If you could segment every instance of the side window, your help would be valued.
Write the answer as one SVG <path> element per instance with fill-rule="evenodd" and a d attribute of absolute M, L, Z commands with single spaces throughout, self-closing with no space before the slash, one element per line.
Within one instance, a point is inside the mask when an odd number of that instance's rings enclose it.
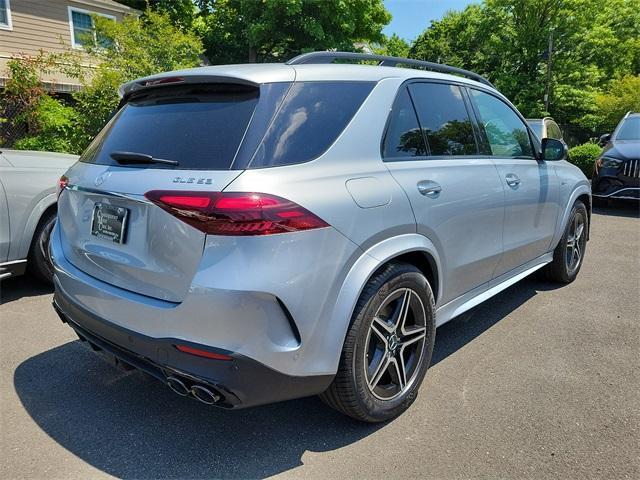
<path fill-rule="evenodd" d="M 316 158 L 325 152 L 334 142 L 346 127 L 375 86 L 374 82 L 355 82 L 312 81 L 308 82 L 295 82 L 287 94 L 280 109 L 276 115 L 251 163 L 252 168 L 276 166 L 307 162 Z"/>
<path fill-rule="evenodd" d="M 470 155 L 477 154 L 477 147 L 470 118 L 462 96 L 462 92 L 458 86 L 434 83 L 416 83 L 409 85 L 410 92 L 415 104 L 419 120 L 427 141 L 428 147 L 431 155 L 440 155 L 444 156 L 457 155 Z"/>
<path fill-rule="evenodd" d="M 493 95 L 474 89 L 469 89 L 471 95 L 479 114 L 480 127 L 486 136 L 493 156 L 512 157 L 533 157 L 533 151 L 527 129 L 524 123 L 508 105 Z"/>
<path fill-rule="evenodd" d="M 383 150 L 383 158 L 388 159 L 396 158 L 399 159 L 405 159 L 409 157 L 424 156 L 427 154 L 426 148 L 413 105 L 407 89 L 403 87 L 397 98 L 390 114 L 390 118 L 384 141 Z"/>

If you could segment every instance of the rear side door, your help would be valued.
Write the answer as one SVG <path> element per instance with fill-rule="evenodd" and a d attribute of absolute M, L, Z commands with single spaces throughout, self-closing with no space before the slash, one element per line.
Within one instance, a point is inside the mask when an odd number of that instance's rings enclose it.
<path fill-rule="evenodd" d="M 390 172 L 403 188 L 410 200 L 417 223 L 417 231 L 435 243 L 441 257 L 443 289 L 440 303 L 444 304 L 490 280 L 502 254 L 502 234 L 504 211 L 504 194 L 499 176 L 491 159 L 479 155 L 477 141 L 468 105 L 461 87 L 453 84 L 421 81 L 402 86 L 392 110 L 383 145 L 383 156 Z"/>
<path fill-rule="evenodd" d="M 542 255 L 550 250 L 559 211 L 559 186 L 555 170 L 544 161 L 536 159 L 529 132 L 524 121 L 511 106 L 497 96 L 489 92 L 469 87 L 469 95 L 478 119 L 481 140 L 493 159 L 498 171 L 505 192 L 504 253 L 494 275 L 498 276 L 522 265 Z"/>

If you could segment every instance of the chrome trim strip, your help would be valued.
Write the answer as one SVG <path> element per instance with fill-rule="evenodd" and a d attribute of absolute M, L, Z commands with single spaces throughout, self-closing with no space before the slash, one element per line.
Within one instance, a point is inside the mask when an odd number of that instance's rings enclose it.
<path fill-rule="evenodd" d="M 618 194 L 621 192 L 629 190 L 634 191 L 640 191 L 640 187 L 626 187 L 606 195 L 598 194 L 593 193 L 592 196 L 594 197 L 603 198 L 607 198 L 611 197 L 616 198 L 622 198 L 624 197 L 613 197 L 613 196 Z M 625 198 L 638 199 L 638 197 L 625 197 Z"/>
<path fill-rule="evenodd" d="M 103 196 L 108 196 L 141 202 L 142 203 L 152 204 L 146 197 L 136 194 L 125 194 L 117 192 L 108 191 L 77 185 L 68 184 L 62 189 L 65 190 L 76 191 L 100 195 Z"/>

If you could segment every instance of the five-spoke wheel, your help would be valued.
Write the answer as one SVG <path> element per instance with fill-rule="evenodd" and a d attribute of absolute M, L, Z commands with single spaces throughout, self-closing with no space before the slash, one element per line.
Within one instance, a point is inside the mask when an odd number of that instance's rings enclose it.
<path fill-rule="evenodd" d="M 399 395 L 411 384 L 417 373 L 426 335 L 426 311 L 422 301 L 416 292 L 408 288 L 399 288 L 388 295 L 374 315 L 366 342 L 367 347 L 364 351 L 365 357 L 367 384 L 373 395 L 382 400 L 389 400 Z"/>
<path fill-rule="evenodd" d="M 359 420 L 369 422 L 381 422 L 398 416 L 412 404 L 431 360 L 435 335 L 435 303 L 432 290 L 424 274 L 415 266 L 404 263 L 389 263 L 375 273 L 367 283 L 356 306 L 345 341 L 337 374 L 328 390 L 321 395 L 322 399 L 332 407 Z"/>
<path fill-rule="evenodd" d="M 570 274 L 577 270 L 581 262 L 584 249 L 584 245 L 586 240 L 585 229 L 585 220 L 581 213 L 582 212 L 576 212 L 571 223 L 569 232 L 566 243 L 566 257 L 567 269 Z"/>

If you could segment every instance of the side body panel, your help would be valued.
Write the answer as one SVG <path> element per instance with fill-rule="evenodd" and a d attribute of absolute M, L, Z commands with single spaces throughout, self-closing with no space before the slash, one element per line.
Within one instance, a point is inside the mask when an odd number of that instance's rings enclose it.
<path fill-rule="evenodd" d="M 557 219 L 560 211 L 559 182 L 552 164 L 547 162 L 530 159 L 504 159 L 496 158 L 494 160 L 504 187 L 505 195 L 504 253 L 494 275 L 498 276 L 530 261 L 549 251 L 556 229 Z M 507 179 L 514 175 L 520 180 L 519 184 L 511 186 L 507 183 Z"/>
<path fill-rule="evenodd" d="M 504 192 L 495 167 L 490 159 L 466 159 L 452 158 L 444 160 L 425 160 L 387 163 L 390 172 L 402 186 L 410 199 L 417 224 L 417 232 L 430 239 L 438 250 L 442 267 L 441 276 L 443 285 L 440 303 L 446 303 L 490 280 L 502 253 L 502 235 L 504 216 Z M 424 196 L 419 192 L 417 183 L 427 181 L 440 185 L 442 190 L 437 197 Z"/>

